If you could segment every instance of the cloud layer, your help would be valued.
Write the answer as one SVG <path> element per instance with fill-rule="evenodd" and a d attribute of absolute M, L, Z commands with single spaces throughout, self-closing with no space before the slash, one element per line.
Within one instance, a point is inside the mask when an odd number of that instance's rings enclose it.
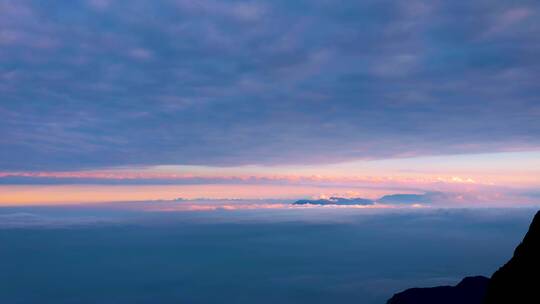
<path fill-rule="evenodd" d="M 3 1 L 0 5 L 0 165 L 5 170 L 66 170 L 112 166 L 180 164 L 212 165 L 328 163 L 349 160 L 445 154 L 539 149 L 540 144 L 540 109 L 538 100 L 540 75 L 540 7 L 536 1 L 523 1 L 518 4 L 504 1 L 364 1 L 357 3 L 342 1 L 159 1 L 57 1 L 47 6 L 38 1 Z"/>

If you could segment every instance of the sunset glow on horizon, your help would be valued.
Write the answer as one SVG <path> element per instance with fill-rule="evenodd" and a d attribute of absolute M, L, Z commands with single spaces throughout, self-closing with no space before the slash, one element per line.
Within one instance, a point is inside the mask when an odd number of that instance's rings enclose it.
<path fill-rule="evenodd" d="M 441 193 L 428 200 L 444 201 L 445 205 L 514 204 L 540 204 L 540 131 L 538 37 L 539 10 L 537 4 L 424 2 L 366 2 L 333 4 L 327 1 L 273 2 L 263 1 L 233 2 L 167 0 L 159 5 L 137 0 L 126 6 L 122 1 L 84 0 L 52 5 L 6 0 L 0 6 L 0 204 L 50 204 L 188 198 L 253 199 L 296 199 L 353 193 L 361 198 L 410 193 Z M 453 12 L 460 12 L 460 24 L 456 23 Z"/>
<path fill-rule="evenodd" d="M 540 152 L 514 152 L 514 153 L 450 156 L 351 162 L 347 163 L 315 166 L 276 166 L 272 167 L 256 166 L 225 167 L 183 166 L 165 166 L 142 168 L 118 168 L 82 171 L 20 172 L 0 172 L 0 205 L 86 203 L 126 201 L 171 200 L 178 198 L 191 199 L 205 198 L 216 199 L 288 199 L 313 198 L 323 196 L 361 197 L 371 199 L 394 193 L 421 193 L 431 191 L 442 191 L 454 193 L 474 193 L 474 197 L 485 196 L 480 201 L 484 202 L 490 199 L 495 203 L 505 200 L 516 199 L 530 203 L 538 200 L 535 191 L 540 185 Z M 463 205 L 456 201 L 457 206 Z"/>
<path fill-rule="evenodd" d="M 494 289 L 487 277 L 506 263 L 540 207 L 540 1 L 472 0 L 360 0 L 0 0 L 0 264 L 0 304 L 16 303 L 265 304 L 361 303 L 368 304 L 415 302 L 416 293 L 428 303 L 480 303 L 484 289 Z M 540 236 L 540 231 L 526 234 L 526 240 Z M 430 300 L 440 292 L 442 301 Z"/>

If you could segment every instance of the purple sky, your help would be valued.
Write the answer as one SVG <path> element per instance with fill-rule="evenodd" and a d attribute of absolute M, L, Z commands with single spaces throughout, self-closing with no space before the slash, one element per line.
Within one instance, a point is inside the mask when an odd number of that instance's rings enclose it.
<path fill-rule="evenodd" d="M 432 191 L 457 183 L 510 188 L 517 187 L 530 199 L 539 197 L 540 99 L 540 4 L 536 1 L 286 1 L 187 1 L 183 0 L 147 1 L 57 1 L 45 4 L 41 1 L 1 1 L 0 7 L 0 183 L 7 187 L 23 184 L 133 184 L 133 179 L 142 184 L 213 183 L 274 183 L 297 184 L 306 178 L 310 185 L 348 183 L 347 187 L 382 185 Z"/>

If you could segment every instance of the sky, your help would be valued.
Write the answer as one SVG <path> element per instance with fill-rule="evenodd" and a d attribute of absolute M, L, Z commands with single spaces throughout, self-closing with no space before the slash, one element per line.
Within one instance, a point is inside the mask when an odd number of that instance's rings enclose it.
<path fill-rule="evenodd" d="M 536 1 L 279 1 L 223 1 L 205 0 L 123 1 L 93 0 L 41 2 L 1 0 L 0 5 L 0 205 L 207 198 L 266 200 L 337 196 L 378 198 L 390 194 L 416 194 L 425 198 L 417 203 L 455 205 L 540 205 L 540 21 L 540 4 Z"/>

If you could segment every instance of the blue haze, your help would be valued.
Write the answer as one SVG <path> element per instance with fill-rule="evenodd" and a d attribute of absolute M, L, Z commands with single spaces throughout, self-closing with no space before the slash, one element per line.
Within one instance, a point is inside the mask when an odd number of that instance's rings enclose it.
<path fill-rule="evenodd" d="M 466 275 L 489 275 L 509 257 L 524 234 L 535 210 L 523 209 L 431 210 L 427 211 L 377 211 L 338 209 L 267 210 L 160 213 L 123 210 L 101 207 L 37 207 L 0 208 L 0 303 L 343 303 L 381 304 L 396 291 L 413 286 L 430 286 L 440 284 L 454 284 Z"/>

